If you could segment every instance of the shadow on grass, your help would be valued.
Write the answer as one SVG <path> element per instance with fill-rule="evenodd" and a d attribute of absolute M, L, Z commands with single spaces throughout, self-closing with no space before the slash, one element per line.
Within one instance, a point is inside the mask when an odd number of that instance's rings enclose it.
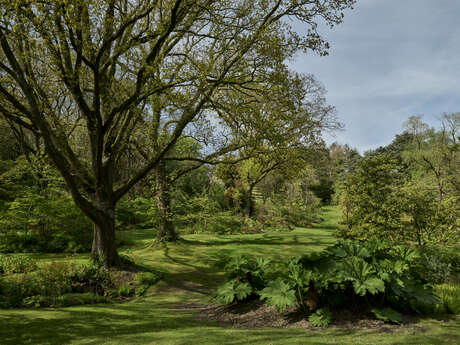
<path fill-rule="evenodd" d="M 196 317 L 196 312 L 174 311 L 172 302 L 144 299 L 136 303 L 91 306 L 52 310 L 46 309 L 38 311 L 20 310 L 0 314 L 0 342 L 5 345 L 32 344 L 54 345 L 61 344 L 230 344 L 234 345 L 253 344 L 315 344 L 319 345 L 338 344 L 455 344 L 457 339 L 459 322 L 446 322 L 438 333 L 404 334 L 381 333 L 375 330 L 323 329 L 311 331 L 299 329 L 235 329 L 218 326 L 216 322 L 202 320 Z"/>
<path fill-rule="evenodd" d="M 214 239 L 210 239 L 206 242 L 192 239 L 181 239 L 179 243 L 195 246 L 205 246 L 210 247 L 217 246 L 240 245 L 247 245 L 251 246 L 256 245 L 266 245 L 270 246 L 285 245 L 289 246 L 290 245 L 294 246 L 298 245 L 307 246 L 321 246 L 326 245 L 332 242 L 330 235 L 315 234 L 314 239 L 303 235 L 300 241 L 298 234 L 290 236 L 280 237 L 273 236 L 258 238 L 234 238 L 228 237 L 224 240 Z"/>
<path fill-rule="evenodd" d="M 247 338 L 238 336 L 239 332 L 230 338 L 225 336 L 225 329 L 215 328 L 212 322 L 208 323 L 193 317 L 193 313 L 173 312 L 165 310 L 169 305 L 156 303 L 154 309 L 150 304 L 131 303 L 133 304 L 95 306 L 84 308 L 73 308 L 53 310 L 43 310 L 36 312 L 18 313 L 14 315 L 1 317 L 1 344 L 7 345 L 28 344 L 41 344 L 45 345 L 64 344 L 100 344 L 104 343 L 117 344 L 161 344 L 165 343 L 170 344 L 247 344 Z M 286 331 L 270 331 L 270 336 L 259 329 L 251 332 L 261 341 L 277 338 L 287 339 L 291 336 Z M 308 334 L 304 331 L 296 330 L 294 335 L 308 338 Z M 205 327 L 207 332 L 202 332 Z"/>

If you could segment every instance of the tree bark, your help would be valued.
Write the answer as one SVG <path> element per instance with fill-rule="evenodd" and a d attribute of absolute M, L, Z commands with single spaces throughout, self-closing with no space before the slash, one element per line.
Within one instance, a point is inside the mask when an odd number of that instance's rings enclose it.
<path fill-rule="evenodd" d="M 177 240 L 178 236 L 171 218 L 172 213 L 171 210 L 171 206 L 169 189 L 164 162 L 160 162 L 154 170 L 155 174 L 156 190 L 157 218 L 157 233 L 156 240 L 159 242 L 173 242 Z"/>
<path fill-rule="evenodd" d="M 98 201 L 99 206 L 100 216 L 93 220 L 93 240 L 91 253 L 91 257 L 96 261 L 101 263 L 106 267 L 111 267 L 118 266 L 120 262 L 117 250 L 115 234 L 115 203 L 108 201 Z"/>
<path fill-rule="evenodd" d="M 254 203 L 252 195 L 253 190 L 254 186 L 252 185 L 248 188 L 247 192 L 245 210 L 245 215 L 249 217 L 252 217 L 254 214 Z"/>

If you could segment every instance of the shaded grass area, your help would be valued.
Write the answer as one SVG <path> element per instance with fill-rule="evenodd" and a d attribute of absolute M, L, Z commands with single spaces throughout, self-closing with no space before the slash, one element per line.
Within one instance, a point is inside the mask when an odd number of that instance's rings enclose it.
<path fill-rule="evenodd" d="M 164 273 L 164 280 L 149 290 L 146 296 L 124 304 L 82 306 L 58 309 L 22 310 L 0 310 L 0 344 L 193 344 L 389 344 L 457 344 L 460 333 L 460 320 L 457 316 L 446 320 L 429 319 L 421 321 L 417 332 L 412 329 L 396 333 L 385 333 L 373 330 L 322 329 L 313 331 L 298 329 L 235 329 L 223 327 L 214 322 L 198 320 L 199 309 L 189 307 L 210 303 L 213 290 L 223 279 L 223 275 L 214 268 L 216 261 L 231 253 L 246 253 L 265 256 L 274 260 L 281 260 L 288 257 L 321 250 L 335 241 L 332 236 L 339 217 L 337 209 L 330 207 L 324 210 L 325 221 L 311 229 L 300 228 L 288 233 L 272 233 L 248 235 L 219 236 L 206 234 L 185 236 L 176 244 L 160 245 L 152 244 L 155 234 L 150 230 L 133 230 L 131 234 L 137 245 L 124 251 L 137 262 Z M 42 255 L 41 260 L 67 260 L 65 256 Z M 78 255 L 72 259 L 85 260 L 84 256 Z"/>

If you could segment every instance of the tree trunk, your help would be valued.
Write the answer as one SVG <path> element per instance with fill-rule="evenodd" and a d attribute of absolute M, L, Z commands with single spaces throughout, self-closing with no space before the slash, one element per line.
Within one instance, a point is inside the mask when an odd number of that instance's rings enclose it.
<path fill-rule="evenodd" d="M 94 227 L 93 242 L 92 244 L 91 257 L 98 262 L 102 263 L 106 267 L 112 267 L 116 266 L 120 263 L 116 245 L 115 232 L 115 204 L 111 202 L 99 202 L 100 217 L 96 220 L 93 220 Z"/>
<path fill-rule="evenodd" d="M 165 162 L 160 162 L 153 172 L 155 172 L 156 186 L 157 218 L 157 236 L 156 240 L 159 242 L 172 242 L 177 241 L 178 237 L 175 231 L 174 225 L 171 219 L 172 214 L 170 200 L 169 187 L 166 175 L 165 166 Z"/>
<path fill-rule="evenodd" d="M 251 217 L 254 215 L 254 202 L 252 196 L 252 194 L 254 186 L 251 185 L 248 189 L 246 198 L 245 213 L 246 216 Z"/>

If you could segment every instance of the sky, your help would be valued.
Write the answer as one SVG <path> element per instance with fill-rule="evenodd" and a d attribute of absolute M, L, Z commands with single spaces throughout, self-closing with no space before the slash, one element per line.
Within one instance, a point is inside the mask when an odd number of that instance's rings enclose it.
<path fill-rule="evenodd" d="M 321 57 L 311 54 L 297 55 L 290 67 L 299 72 L 314 74 L 327 90 L 328 103 L 336 107 L 339 119 L 345 126 L 345 130 L 337 133 L 333 136 L 326 135 L 327 142 L 346 143 L 362 152 L 389 144 L 397 134 L 402 132 L 404 123 L 410 115 L 423 115 L 423 120 L 433 126 L 439 125 L 438 117 L 443 113 L 460 112 L 460 0 L 358 0 L 354 9 L 346 12 L 344 22 L 332 29 L 321 27 L 320 31 L 331 45 L 329 56 Z"/>

